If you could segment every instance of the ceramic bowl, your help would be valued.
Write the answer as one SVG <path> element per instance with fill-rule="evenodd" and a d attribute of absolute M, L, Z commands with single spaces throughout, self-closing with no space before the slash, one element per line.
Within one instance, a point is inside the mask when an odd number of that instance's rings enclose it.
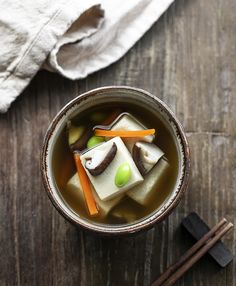
<path fill-rule="evenodd" d="M 112 87 L 103 87 L 92 90 L 80 95 L 67 104 L 55 117 L 47 130 L 43 145 L 41 160 L 41 168 L 44 185 L 48 195 L 56 209 L 67 219 L 77 225 L 85 229 L 101 234 L 108 234 L 112 235 L 127 234 L 139 231 L 150 227 L 166 218 L 179 203 L 187 186 L 189 177 L 190 165 L 189 148 L 187 140 L 182 127 L 176 117 L 167 105 L 155 96 L 143 90 L 131 87 L 110 86 Z M 135 222 L 128 224 L 116 225 L 100 224 L 84 219 L 72 210 L 64 200 L 55 182 L 52 165 L 52 156 L 56 141 L 60 133 L 65 126 L 68 119 L 79 113 L 84 111 L 92 107 L 104 103 L 129 103 L 140 106 L 147 109 L 162 121 L 169 130 L 175 142 L 178 154 L 178 176 L 174 188 L 169 196 L 162 205 L 148 216 Z"/>

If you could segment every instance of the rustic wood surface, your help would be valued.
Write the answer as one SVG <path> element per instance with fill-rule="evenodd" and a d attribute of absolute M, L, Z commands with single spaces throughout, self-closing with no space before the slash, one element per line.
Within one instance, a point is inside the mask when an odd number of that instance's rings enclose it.
<path fill-rule="evenodd" d="M 182 218 L 192 211 L 197 211 L 211 226 L 224 216 L 236 225 L 236 122 L 236 0 L 230 0 L 177 0 L 170 8 L 142 39 L 117 63 L 80 81 L 70 81 L 50 72 L 39 72 L 30 85 L 13 105 L 8 113 L 0 116 L 0 257 L 0 285 L 122 285 L 149 285 L 169 264 L 174 262 L 192 243 L 179 227 Z M 39 160 L 43 137 L 50 121 L 65 103 L 84 91 L 104 85 L 129 85 L 146 89 L 162 99 L 169 105 L 184 125 L 190 144 L 192 156 L 192 169 L 189 189 L 177 209 L 162 223 L 150 230 L 133 237 L 119 238 L 108 238 L 96 237 L 81 231 L 63 219 L 52 206 L 43 189 L 40 173 Z M 181 286 L 232 286 L 236 285 L 236 262 L 231 263 L 226 269 L 221 269 L 206 256 L 175 284 Z M 236 254 L 236 228 L 224 240 L 229 248 Z"/>

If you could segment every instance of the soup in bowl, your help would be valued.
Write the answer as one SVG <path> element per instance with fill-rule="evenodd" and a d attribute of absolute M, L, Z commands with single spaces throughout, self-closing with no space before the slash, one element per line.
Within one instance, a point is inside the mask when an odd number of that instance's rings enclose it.
<path fill-rule="evenodd" d="M 50 199 L 59 212 L 67 219 L 79 226 L 103 234 L 121 234 L 132 233 L 149 227 L 165 218 L 179 202 L 187 186 L 189 175 L 190 164 L 188 144 L 182 128 L 175 116 L 161 100 L 147 92 L 139 89 L 128 87 L 102 87 L 82 94 L 67 104 L 56 116 L 49 127 L 44 140 L 41 165 L 44 185 Z"/>

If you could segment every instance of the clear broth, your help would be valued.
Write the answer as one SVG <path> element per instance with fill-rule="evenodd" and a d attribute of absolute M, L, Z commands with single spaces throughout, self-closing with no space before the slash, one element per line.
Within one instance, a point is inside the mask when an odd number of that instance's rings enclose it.
<path fill-rule="evenodd" d="M 97 106 L 86 111 L 73 118 L 72 117 L 72 122 L 79 125 L 83 124 L 84 125 L 88 124 L 89 118 L 93 112 L 103 112 L 109 114 L 114 109 L 121 108 L 123 111 L 128 112 L 135 116 L 139 121 L 149 128 L 156 128 L 156 134 L 154 142 L 157 146 L 163 150 L 170 166 L 166 171 L 163 177 L 158 182 L 155 199 L 151 201 L 149 205 L 144 207 L 128 198 L 121 201 L 118 206 L 122 203 L 123 209 L 129 210 L 135 214 L 133 221 L 135 221 L 147 216 L 160 207 L 168 197 L 172 191 L 177 180 L 178 168 L 178 155 L 176 145 L 170 132 L 165 126 L 162 121 L 142 107 L 125 104 L 126 105 L 103 104 L 103 106 Z M 66 129 L 64 129 L 59 136 L 55 145 L 53 156 L 52 165 L 55 181 L 60 192 L 65 201 L 73 211 L 77 213 L 80 216 L 90 221 L 93 221 L 97 223 L 108 224 L 120 224 L 125 222 L 110 215 L 104 218 L 96 217 L 92 217 L 88 214 L 85 203 L 83 209 L 77 202 L 77 197 L 66 190 L 66 185 L 68 181 L 74 174 L 76 170 L 71 150 L 69 149 Z"/>

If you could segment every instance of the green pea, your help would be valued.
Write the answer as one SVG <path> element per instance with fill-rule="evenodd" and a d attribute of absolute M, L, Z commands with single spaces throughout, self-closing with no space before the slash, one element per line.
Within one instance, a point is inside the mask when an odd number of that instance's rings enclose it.
<path fill-rule="evenodd" d="M 93 136 L 88 140 L 87 144 L 87 148 L 91 148 L 94 147 L 99 144 L 105 141 L 103 137 L 97 136 Z"/>
<path fill-rule="evenodd" d="M 118 168 L 115 177 L 115 185 L 118 187 L 122 187 L 128 183 L 130 179 L 131 175 L 131 169 L 128 163 L 122 163 Z"/>

